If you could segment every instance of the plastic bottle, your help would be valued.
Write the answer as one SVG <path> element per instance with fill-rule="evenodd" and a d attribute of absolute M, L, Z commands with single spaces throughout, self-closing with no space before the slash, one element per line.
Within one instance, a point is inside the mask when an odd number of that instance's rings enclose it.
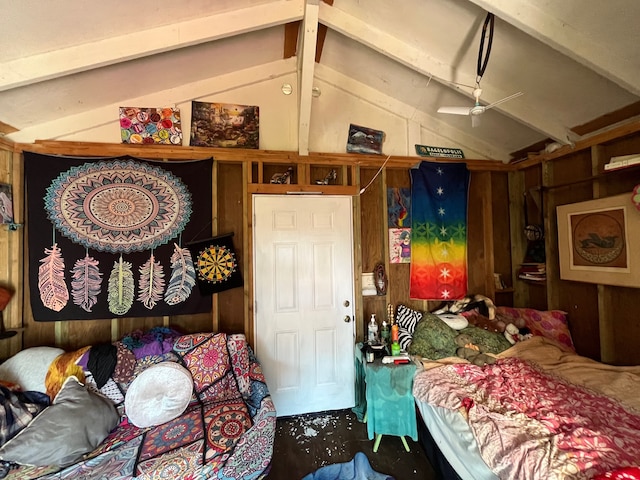
<path fill-rule="evenodd" d="M 400 355 L 401 349 L 399 343 L 396 341 L 394 341 L 391 346 L 391 352 L 392 356 L 396 356 Z"/>
<path fill-rule="evenodd" d="M 397 343 L 399 340 L 399 327 L 397 323 L 394 323 L 391 328 L 391 339 L 392 343 L 395 342 Z"/>
<path fill-rule="evenodd" d="M 368 342 L 371 344 L 376 343 L 378 338 L 378 323 L 377 325 L 375 314 L 371 314 L 371 319 L 368 326 Z"/>
<path fill-rule="evenodd" d="M 383 320 L 381 330 L 381 340 L 383 344 L 388 346 L 390 338 L 390 330 L 388 322 L 385 320 Z"/>

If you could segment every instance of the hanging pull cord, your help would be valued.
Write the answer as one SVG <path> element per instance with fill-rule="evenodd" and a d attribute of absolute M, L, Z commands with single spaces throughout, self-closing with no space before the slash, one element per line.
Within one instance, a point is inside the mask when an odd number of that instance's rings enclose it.
<path fill-rule="evenodd" d="M 477 63 L 477 74 L 476 83 L 479 84 L 482 77 L 483 76 L 487 66 L 491 51 L 494 29 L 494 15 L 491 13 L 487 13 L 487 17 L 485 19 L 482 31 Z M 487 36 L 487 28 L 489 28 L 488 41 L 486 51 L 485 53 L 484 49 L 485 37 Z"/>

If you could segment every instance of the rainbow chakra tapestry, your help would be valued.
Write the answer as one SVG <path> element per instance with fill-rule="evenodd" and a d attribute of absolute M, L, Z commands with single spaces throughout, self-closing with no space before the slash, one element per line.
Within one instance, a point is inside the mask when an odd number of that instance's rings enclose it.
<path fill-rule="evenodd" d="M 189 314 L 210 311 L 211 297 L 202 296 L 197 288 L 194 261 L 186 244 L 206 229 L 196 219 L 211 218 L 211 183 L 212 159 L 178 162 L 154 162 L 126 157 L 94 159 L 43 155 L 25 152 L 25 176 L 27 188 L 30 298 L 34 320 L 47 321 Z"/>
<path fill-rule="evenodd" d="M 416 299 L 445 301 L 462 298 L 467 292 L 467 264 L 466 260 L 467 240 L 467 203 L 469 180 L 469 172 L 465 163 L 438 163 L 424 161 L 410 170 L 412 189 L 411 197 L 412 219 L 410 291 L 410 297 Z"/>

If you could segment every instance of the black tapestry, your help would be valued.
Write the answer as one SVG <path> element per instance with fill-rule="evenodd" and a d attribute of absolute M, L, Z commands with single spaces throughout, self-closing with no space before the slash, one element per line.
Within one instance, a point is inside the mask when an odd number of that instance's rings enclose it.
<path fill-rule="evenodd" d="M 230 289 L 243 286 L 243 281 L 233 245 L 233 232 L 188 245 L 194 260 L 196 268 L 198 286 L 202 294 L 209 295 Z"/>
<path fill-rule="evenodd" d="M 24 152 L 25 168 L 30 297 L 34 320 L 41 321 L 108 319 L 118 317 L 145 317 L 199 313 L 211 311 L 211 296 L 202 295 L 197 287 L 194 260 L 186 244 L 211 235 L 211 176 L 213 159 L 173 162 L 159 162 L 128 157 L 90 158 L 55 156 Z"/>

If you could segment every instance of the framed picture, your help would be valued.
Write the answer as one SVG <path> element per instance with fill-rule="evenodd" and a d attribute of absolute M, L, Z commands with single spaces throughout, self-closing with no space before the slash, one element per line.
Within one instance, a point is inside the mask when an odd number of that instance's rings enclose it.
<path fill-rule="evenodd" d="M 640 237 L 640 212 L 633 206 L 630 193 L 561 206 L 557 206 L 558 244 L 561 279 L 617 286 L 640 287 L 640 251 L 637 247 Z"/>
<path fill-rule="evenodd" d="M 12 188 L 10 184 L 0 183 L 0 223 L 5 224 L 13 224 L 13 211 L 12 192 Z"/>

